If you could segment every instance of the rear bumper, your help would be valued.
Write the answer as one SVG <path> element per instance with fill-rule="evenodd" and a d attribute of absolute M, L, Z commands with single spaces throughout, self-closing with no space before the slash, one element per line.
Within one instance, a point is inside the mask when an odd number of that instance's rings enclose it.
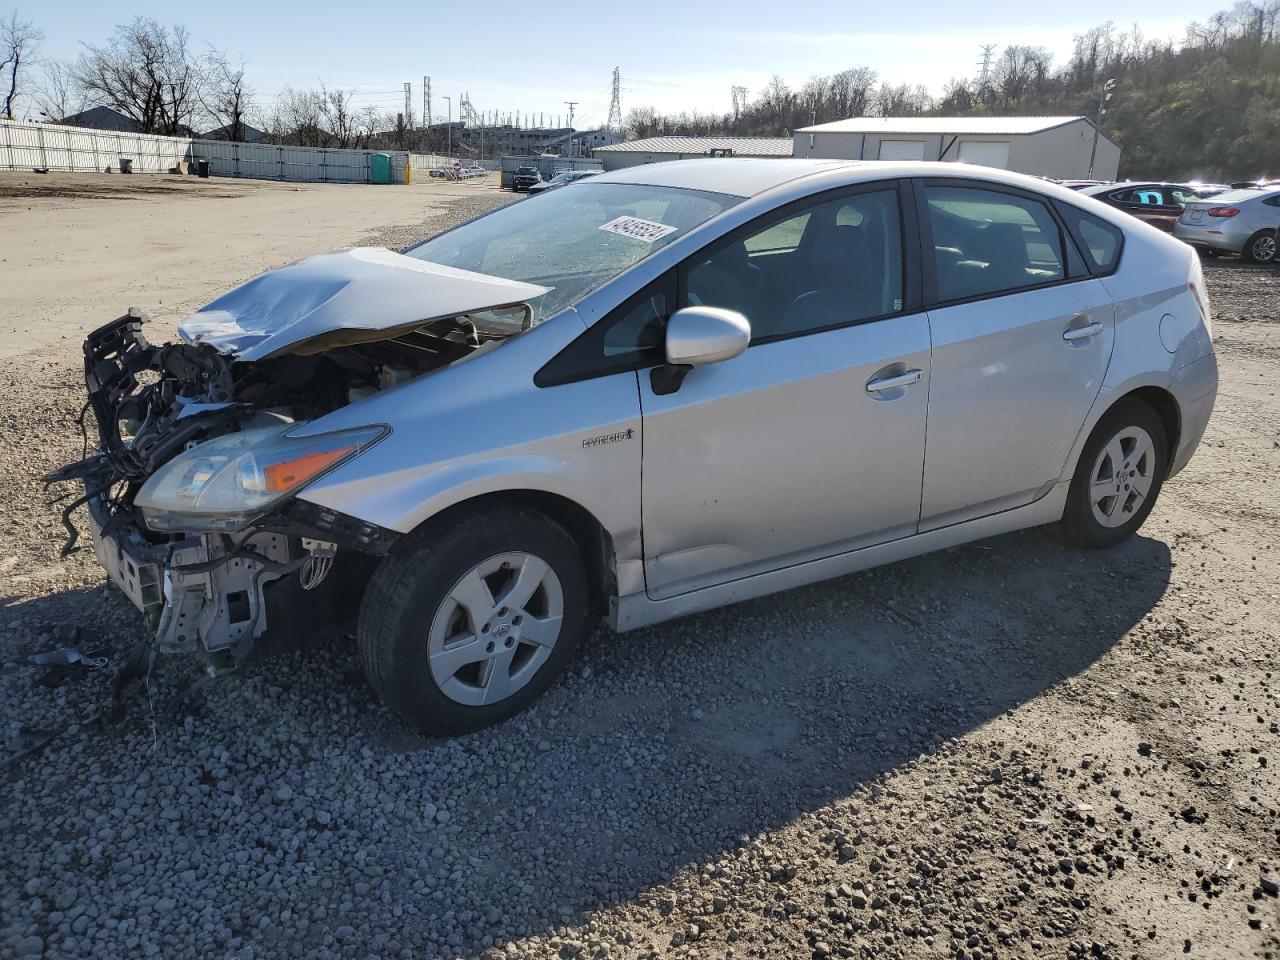
<path fill-rule="evenodd" d="M 1169 476 L 1173 476 L 1186 466 L 1202 440 L 1214 406 L 1219 379 L 1216 356 L 1212 354 L 1184 366 L 1175 376 L 1170 388 L 1178 403 L 1181 421 L 1180 439 L 1170 466 Z"/>
<path fill-rule="evenodd" d="M 1173 237 L 1200 248 L 1218 250 L 1235 253 L 1241 252 L 1248 235 L 1231 229 L 1225 222 L 1198 224 L 1188 224 L 1179 220 L 1173 227 Z"/>

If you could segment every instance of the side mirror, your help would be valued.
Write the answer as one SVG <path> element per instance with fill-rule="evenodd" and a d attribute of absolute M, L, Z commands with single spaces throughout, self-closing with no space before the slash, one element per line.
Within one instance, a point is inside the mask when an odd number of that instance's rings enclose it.
<path fill-rule="evenodd" d="M 751 333 L 749 321 L 739 312 L 723 308 L 706 306 L 692 306 L 678 310 L 669 317 L 665 333 L 666 364 L 651 370 L 651 385 L 656 395 L 675 393 L 692 367 L 731 359 L 743 353 L 750 343 Z"/>
<path fill-rule="evenodd" d="M 750 342 L 751 332 L 749 321 L 739 312 L 723 308 L 706 306 L 691 306 L 676 311 L 668 320 L 665 335 L 665 348 L 667 364 L 697 366 L 734 358 L 744 352 Z"/>

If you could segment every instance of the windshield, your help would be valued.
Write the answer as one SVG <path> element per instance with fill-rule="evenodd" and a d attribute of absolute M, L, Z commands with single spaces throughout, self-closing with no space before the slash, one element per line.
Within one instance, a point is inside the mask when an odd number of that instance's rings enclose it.
<path fill-rule="evenodd" d="M 550 317 L 632 265 L 740 201 L 740 197 L 674 188 L 586 181 L 571 191 L 553 191 L 506 206 L 405 251 L 407 255 L 439 264 L 508 279 L 536 283 L 553 289 L 532 302 L 535 323 Z"/>

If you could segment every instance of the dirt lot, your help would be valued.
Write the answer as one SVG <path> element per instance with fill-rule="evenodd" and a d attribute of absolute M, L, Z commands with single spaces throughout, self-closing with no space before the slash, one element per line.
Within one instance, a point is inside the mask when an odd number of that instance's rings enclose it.
<path fill-rule="evenodd" d="M 0 360 L 66 339 L 78 345 L 83 331 L 139 305 L 161 322 L 172 322 L 229 288 L 260 273 L 318 251 L 388 241 L 374 231 L 417 226 L 463 201 L 510 196 L 497 191 L 496 181 L 453 184 L 430 180 L 409 187 L 286 183 L 146 175 L 22 174 L 0 172 L 0 285 Z M 400 246 L 421 236 L 417 230 L 405 234 Z"/>
<path fill-rule="evenodd" d="M 615 638 L 600 633 L 539 707 L 501 727 L 456 740 L 421 740 L 380 706 L 360 676 L 352 642 L 332 636 L 213 684 L 191 686 L 194 670 L 171 664 L 121 720 L 105 715 L 109 669 L 32 667 L 30 653 L 71 643 L 117 662 L 140 633 L 137 616 L 84 552 L 60 562 L 63 533 L 35 478 L 78 453 L 78 333 L 133 303 L 169 319 L 257 270 L 314 250 L 367 241 L 401 244 L 506 198 L 497 191 L 228 185 L 214 180 L 173 196 L 0 198 L 0 346 L 12 359 L 0 368 L 0 707 L 8 753 L 0 752 L 0 956 L 437 957 L 1277 957 L 1280 854 L 1280 653 L 1280 268 L 1207 263 L 1223 380 L 1218 405 L 1201 452 L 1164 492 L 1142 535 L 1111 553 L 1079 553 L 1047 530 L 1027 531 Z"/>

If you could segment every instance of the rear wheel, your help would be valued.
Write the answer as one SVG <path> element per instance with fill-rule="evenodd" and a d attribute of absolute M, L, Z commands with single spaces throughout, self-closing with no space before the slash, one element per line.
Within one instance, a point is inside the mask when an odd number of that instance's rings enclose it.
<path fill-rule="evenodd" d="M 1248 239 L 1243 249 L 1243 255 L 1250 263 L 1259 264 L 1267 263 L 1275 259 L 1277 251 L 1276 231 L 1271 230 L 1260 230 Z"/>
<path fill-rule="evenodd" d="M 362 605 L 358 635 L 361 655 L 369 681 L 394 710 L 424 733 L 464 733 L 504 720 L 524 708 L 549 687 L 572 656 L 586 628 L 588 592 L 585 570 L 574 541 L 562 527 L 540 514 L 515 506 L 498 506 L 428 526 L 410 537 L 387 557 L 375 573 Z"/>
<path fill-rule="evenodd" d="M 1072 481 L 1062 521 L 1066 533 L 1079 545 L 1094 549 L 1113 546 L 1133 535 L 1145 520 L 1156 502 L 1167 468 L 1167 441 L 1162 421 L 1151 407 L 1139 400 L 1127 400 L 1118 404 L 1102 418 L 1084 448 Z"/>

